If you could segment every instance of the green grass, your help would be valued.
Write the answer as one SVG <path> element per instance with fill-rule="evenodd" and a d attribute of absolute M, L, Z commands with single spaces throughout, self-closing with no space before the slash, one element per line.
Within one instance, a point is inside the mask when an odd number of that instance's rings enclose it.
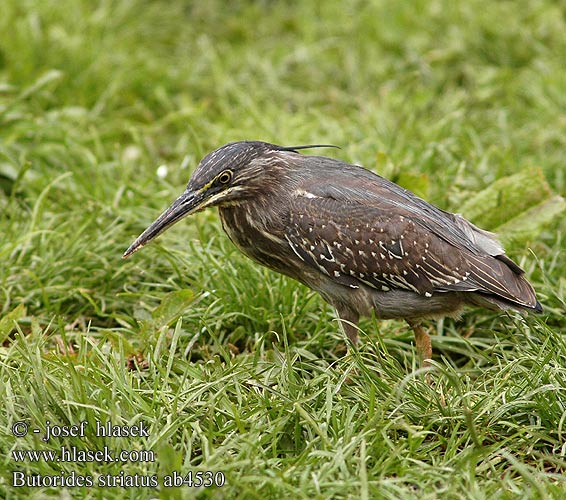
<path fill-rule="evenodd" d="M 127 262 L 120 257 L 127 246 L 183 188 L 196 164 L 209 151 L 231 140 L 258 139 L 284 144 L 333 143 L 343 148 L 327 154 L 364 165 L 389 178 L 403 182 L 443 208 L 456 211 L 498 179 L 539 167 L 554 193 L 566 195 L 566 135 L 565 10 L 554 1 L 276 2 L 201 2 L 124 0 L 44 2 L 5 0 L 0 18 L 0 395 L 1 498 L 251 498 L 425 498 L 564 498 L 566 465 L 566 217 L 557 217 L 534 237 L 512 242 L 508 253 L 525 268 L 546 310 L 542 317 L 524 317 L 471 309 L 460 319 L 431 323 L 435 356 L 431 386 L 418 370 L 411 333 L 402 322 L 364 320 L 359 351 L 348 353 L 331 309 L 314 293 L 245 259 L 228 241 L 213 210 L 184 221 Z M 222 488 L 71 488 L 12 486 L 14 470 L 30 475 L 146 476 L 203 471 L 223 471 L 227 482 Z M 156 461 L 120 463 L 15 462 L 14 449 L 58 450 L 64 445 L 90 450 L 151 450 Z M 20 420 L 44 432 L 46 424 L 73 425 L 89 421 L 85 437 L 58 437 L 45 444 L 34 432 L 16 439 L 11 429 Z M 150 437 L 95 437 L 96 421 L 127 425 L 145 422 Z M 516 215 L 501 207 L 500 223 Z M 164 179 L 156 174 L 160 164 L 169 168 Z"/>

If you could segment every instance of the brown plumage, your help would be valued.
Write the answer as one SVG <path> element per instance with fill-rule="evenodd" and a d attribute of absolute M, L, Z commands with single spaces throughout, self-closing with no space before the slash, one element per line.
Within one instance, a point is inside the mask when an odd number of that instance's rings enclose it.
<path fill-rule="evenodd" d="M 125 258 L 184 216 L 210 206 L 218 206 L 223 226 L 232 241 L 247 256 L 271 269 L 295 278 L 316 291 L 337 310 L 347 334 L 353 343 L 357 342 L 357 321 L 373 312 L 379 318 L 405 318 L 415 331 L 418 352 L 425 363 L 431 356 L 430 339 L 420 324 L 420 319 L 455 314 L 466 304 L 521 311 L 543 312 L 533 289 L 518 266 L 504 255 L 504 250 L 493 235 L 478 228 L 460 216 L 443 211 L 395 184 L 363 168 L 326 157 L 300 155 L 298 150 L 308 146 L 286 148 L 266 143 L 247 141 L 227 144 L 206 156 L 197 167 L 185 191 L 126 251 Z"/>

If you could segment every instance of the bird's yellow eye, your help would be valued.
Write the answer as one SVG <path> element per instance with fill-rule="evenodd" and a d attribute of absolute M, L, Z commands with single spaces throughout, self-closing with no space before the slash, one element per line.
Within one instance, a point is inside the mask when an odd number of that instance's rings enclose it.
<path fill-rule="evenodd" d="M 233 174 L 231 170 L 227 170 L 223 172 L 217 177 L 217 178 L 220 183 L 222 184 L 226 184 L 230 182 Z"/>

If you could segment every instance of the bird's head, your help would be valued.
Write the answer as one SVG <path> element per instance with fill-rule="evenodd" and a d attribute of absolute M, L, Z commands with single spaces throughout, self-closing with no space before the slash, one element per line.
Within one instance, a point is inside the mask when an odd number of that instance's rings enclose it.
<path fill-rule="evenodd" d="M 227 144 L 208 154 L 201 160 L 190 179 L 186 189 L 130 246 L 123 255 L 125 259 L 181 219 L 186 216 L 211 206 L 223 206 L 236 203 L 268 188 L 270 176 L 265 174 L 279 172 L 287 166 L 279 153 L 284 152 L 296 153 L 300 149 L 319 147 L 335 147 L 328 145 L 315 145 L 284 147 L 258 141 L 241 141 Z"/>

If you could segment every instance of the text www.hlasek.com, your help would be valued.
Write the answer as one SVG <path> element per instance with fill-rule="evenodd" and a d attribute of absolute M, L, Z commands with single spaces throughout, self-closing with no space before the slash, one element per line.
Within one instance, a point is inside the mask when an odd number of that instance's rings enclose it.
<path fill-rule="evenodd" d="M 110 449 L 105 445 L 103 449 L 97 450 L 87 450 L 78 448 L 74 446 L 69 447 L 63 446 L 58 450 L 35 450 L 31 449 L 23 450 L 12 450 L 12 457 L 15 462 L 69 462 L 78 463 L 101 462 L 107 463 L 112 462 L 120 462 L 124 463 L 133 462 L 155 462 L 155 452 L 151 450 L 123 450 L 116 452 Z"/>

